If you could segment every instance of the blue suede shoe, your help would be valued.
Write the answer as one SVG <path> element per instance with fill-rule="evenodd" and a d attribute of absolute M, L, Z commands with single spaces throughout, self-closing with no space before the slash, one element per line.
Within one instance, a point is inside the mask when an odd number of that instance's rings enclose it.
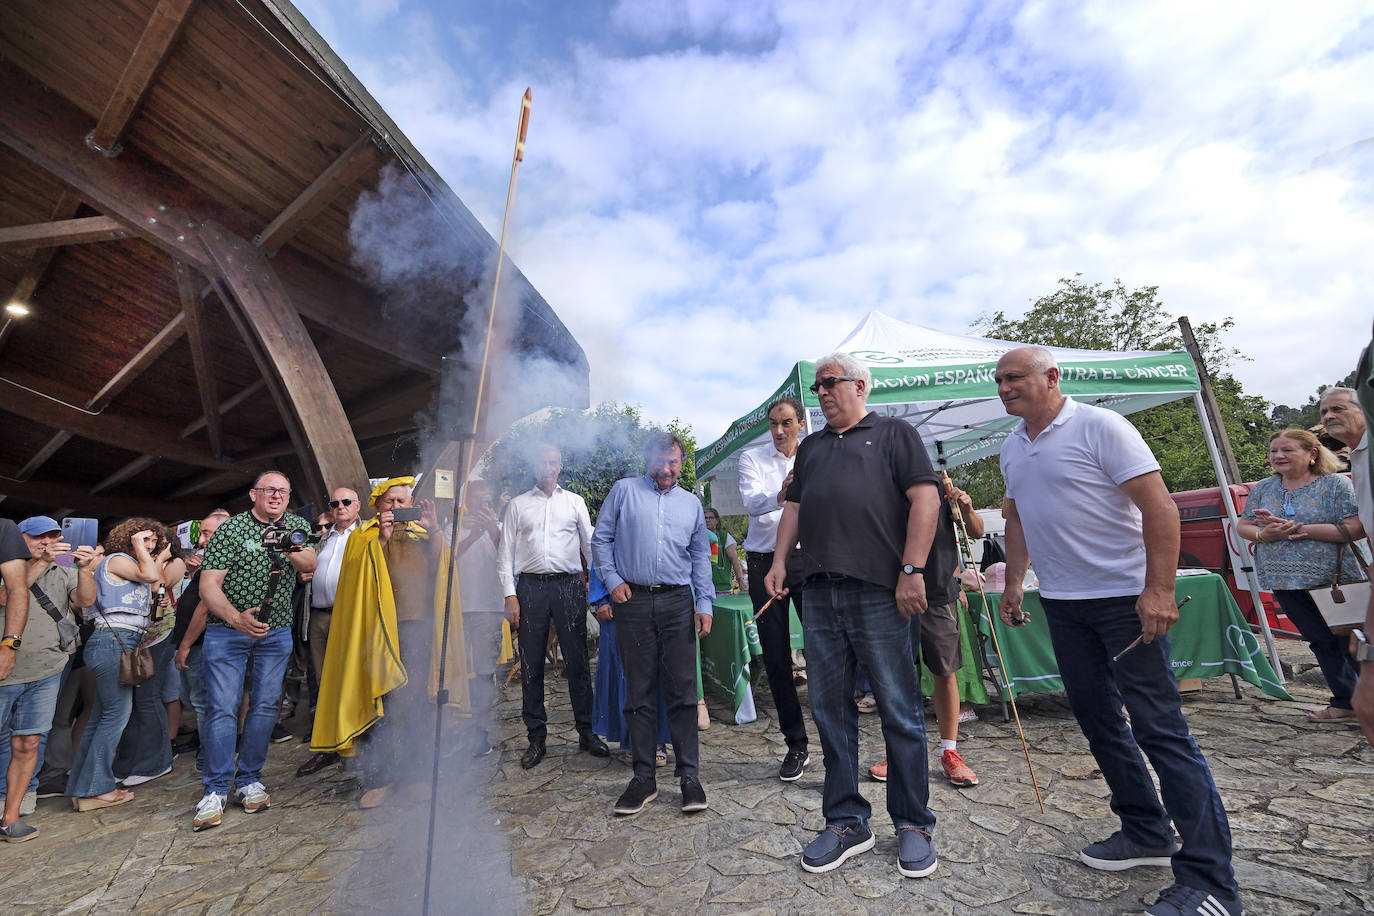
<path fill-rule="evenodd" d="M 811 873 L 823 873 L 838 867 L 850 857 L 872 849 L 875 843 L 874 835 L 866 825 L 854 827 L 827 826 L 803 851 L 802 868 Z"/>
<path fill-rule="evenodd" d="M 928 832 L 915 827 L 901 827 L 898 832 L 898 871 L 903 877 L 914 878 L 925 877 L 933 873 L 938 865 L 938 860 Z"/>

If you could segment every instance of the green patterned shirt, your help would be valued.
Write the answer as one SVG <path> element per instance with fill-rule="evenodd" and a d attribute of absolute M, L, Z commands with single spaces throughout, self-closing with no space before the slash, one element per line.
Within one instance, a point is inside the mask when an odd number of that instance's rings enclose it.
<path fill-rule="evenodd" d="M 205 570 L 226 570 L 222 587 L 223 593 L 236 610 L 242 611 L 261 606 L 267 594 L 270 578 L 270 554 L 261 544 L 263 530 L 268 526 L 249 511 L 232 517 L 221 524 L 207 546 L 202 566 Z M 277 582 L 275 600 L 267 624 L 272 628 L 290 627 L 293 616 L 291 598 L 296 582 L 296 568 L 284 557 L 285 566 Z M 305 519 L 288 512 L 280 520 L 288 530 L 311 531 L 309 523 Z M 211 613 L 207 618 L 211 624 L 228 625 Z"/>

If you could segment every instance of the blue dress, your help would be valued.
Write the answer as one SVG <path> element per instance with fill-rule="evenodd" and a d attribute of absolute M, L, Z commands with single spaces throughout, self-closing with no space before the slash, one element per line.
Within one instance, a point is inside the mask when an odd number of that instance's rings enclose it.
<path fill-rule="evenodd" d="M 623 707 L 627 689 L 614 621 L 600 622 L 598 657 L 593 692 L 593 732 L 602 736 L 608 741 L 618 741 L 622 749 L 629 749 L 629 734 Z M 609 592 L 593 568 L 589 578 L 588 601 L 594 607 L 609 601 Z M 660 682 L 657 708 L 658 742 L 663 745 L 670 741 L 663 688 Z"/>

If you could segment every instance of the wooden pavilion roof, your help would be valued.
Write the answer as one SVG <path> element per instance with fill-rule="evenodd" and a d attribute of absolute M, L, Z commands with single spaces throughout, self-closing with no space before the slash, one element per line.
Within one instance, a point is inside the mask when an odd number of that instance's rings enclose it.
<path fill-rule="evenodd" d="M 497 244 L 294 8 L 278 0 L 4 0 L 0 13 L 0 297 L 30 307 L 27 317 L 6 319 L 0 343 L 0 514 L 197 517 L 219 503 L 239 508 L 252 474 L 274 466 L 292 475 L 300 502 L 318 497 L 325 486 L 414 469 L 419 439 L 432 430 L 442 356 L 470 371 L 478 355 L 463 350 L 464 298 L 487 288 Z M 418 213 L 397 205 L 387 220 L 417 221 L 439 235 L 449 263 L 405 288 L 381 288 L 357 265 L 349 219 L 361 195 L 374 193 L 386 172 L 423 202 Z M 582 350 L 542 297 L 508 260 L 502 281 L 506 354 L 532 353 L 566 367 L 577 383 L 545 395 L 550 402 L 586 406 L 587 363 Z M 476 386 L 458 384 L 461 400 Z"/>

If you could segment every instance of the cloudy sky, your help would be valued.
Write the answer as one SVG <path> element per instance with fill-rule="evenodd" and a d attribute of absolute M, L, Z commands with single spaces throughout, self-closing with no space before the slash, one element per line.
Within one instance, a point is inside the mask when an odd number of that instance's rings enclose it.
<path fill-rule="evenodd" d="M 1158 288 L 1168 310 L 1198 322 L 1232 316 L 1237 326 L 1226 341 L 1254 358 L 1233 368 L 1247 392 L 1292 405 L 1351 369 L 1374 316 L 1374 15 L 1369 3 L 1020 3 L 631 0 L 297 0 L 298 6 L 493 235 L 499 232 L 520 95 L 533 87 L 533 116 L 508 251 L 583 344 L 591 363 L 592 400 L 639 404 L 653 420 L 683 419 L 706 444 L 773 390 L 793 362 L 830 350 L 872 309 L 956 334 L 993 309 L 1019 315 L 1064 276 Z"/>

